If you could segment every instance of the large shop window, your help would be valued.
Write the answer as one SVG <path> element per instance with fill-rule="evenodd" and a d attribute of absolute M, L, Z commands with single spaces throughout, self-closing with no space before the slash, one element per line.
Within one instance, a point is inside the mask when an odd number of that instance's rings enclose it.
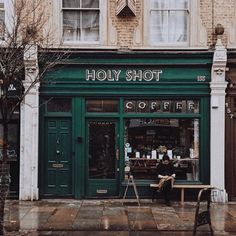
<path fill-rule="evenodd" d="M 195 100 L 141 100 L 125 100 L 124 105 L 124 112 L 128 114 L 135 114 L 135 116 L 139 116 L 138 114 L 147 115 L 151 113 L 160 115 L 164 118 L 158 118 L 154 117 L 148 118 L 126 118 L 125 121 L 124 149 L 125 157 L 125 164 L 130 166 L 131 172 L 136 179 L 156 179 L 157 176 L 156 169 L 164 154 L 167 153 L 174 165 L 177 179 L 187 181 L 199 181 L 199 118 L 182 118 L 185 114 L 199 114 L 199 101 Z M 181 118 L 179 118 L 165 118 L 172 114 L 181 115 Z"/>
<path fill-rule="evenodd" d="M 174 164 L 176 175 L 176 179 L 182 180 L 199 181 L 199 119 L 151 119 L 147 118 L 133 119 L 125 119 L 125 155 L 126 165 L 131 166 L 131 172 L 136 179 L 156 179 L 157 174 L 155 169 L 166 152 Z"/>
<path fill-rule="evenodd" d="M 63 0 L 62 3 L 63 25 L 63 37 L 64 41 L 85 42 L 99 42 L 99 27 L 100 21 L 99 19 L 100 17 L 99 0 Z"/>
<path fill-rule="evenodd" d="M 168 44 L 172 44 L 176 45 L 181 44 L 186 44 L 188 40 L 189 13 L 189 0 L 151 0 L 150 11 L 150 41 L 152 45 Z"/>

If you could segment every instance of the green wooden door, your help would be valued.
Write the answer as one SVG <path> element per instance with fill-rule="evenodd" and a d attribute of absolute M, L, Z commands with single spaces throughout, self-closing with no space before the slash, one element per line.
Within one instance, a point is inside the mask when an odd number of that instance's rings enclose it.
<path fill-rule="evenodd" d="M 46 121 L 46 137 L 45 142 L 46 150 L 45 155 L 46 153 L 46 164 L 47 172 L 45 176 L 46 193 L 45 194 L 57 196 L 67 196 L 72 194 L 72 161 L 71 154 L 72 156 L 71 147 L 71 122 L 70 118 L 48 118 Z"/>
<path fill-rule="evenodd" d="M 87 145 L 87 176 L 86 195 L 92 197 L 99 197 L 114 196 L 118 195 L 119 189 L 118 190 L 119 168 L 119 152 L 117 144 L 118 139 L 117 130 L 117 122 L 113 120 L 101 120 L 87 120 L 87 132 L 88 136 Z"/>

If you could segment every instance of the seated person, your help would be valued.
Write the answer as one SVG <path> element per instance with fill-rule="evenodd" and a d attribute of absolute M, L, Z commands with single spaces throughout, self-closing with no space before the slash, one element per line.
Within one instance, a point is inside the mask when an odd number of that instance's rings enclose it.
<path fill-rule="evenodd" d="M 174 180 L 175 176 L 173 164 L 171 162 L 168 155 L 166 154 L 165 154 L 162 159 L 162 160 L 157 167 L 157 174 L 159 181 L 159 191 L 163 193 L 166 204 L 166 205 L 170 205 L 169 196 L 170 193 L 173 187 Z"/>

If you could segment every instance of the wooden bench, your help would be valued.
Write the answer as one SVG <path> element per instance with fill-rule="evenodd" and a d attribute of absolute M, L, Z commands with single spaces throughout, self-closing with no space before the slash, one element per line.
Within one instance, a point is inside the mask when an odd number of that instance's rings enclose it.
<path fill-rule="evenodd" d="M 181 189 L 181 204 L 183 205 L 184 203 L 185 189 L 198 189 L 213 188 L 211 185 L 195 184 L 174 184 L 173 188 L 176 189 Z M 158 188 L 158 184 L 150 184 L 150 187 L 153 188 Z"/>

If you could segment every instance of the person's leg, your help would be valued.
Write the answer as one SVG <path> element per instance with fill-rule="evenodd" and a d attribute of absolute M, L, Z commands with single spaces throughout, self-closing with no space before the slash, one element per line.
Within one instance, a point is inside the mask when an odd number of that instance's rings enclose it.
<path fill-rule="evenodd" d="M 170 196 L 171 188 L 171 180 L 169 180 L 165 182 L 163 188 L 163 193 L 164 199 L 167 205 L 170 205 L 169 194 Z"/>

